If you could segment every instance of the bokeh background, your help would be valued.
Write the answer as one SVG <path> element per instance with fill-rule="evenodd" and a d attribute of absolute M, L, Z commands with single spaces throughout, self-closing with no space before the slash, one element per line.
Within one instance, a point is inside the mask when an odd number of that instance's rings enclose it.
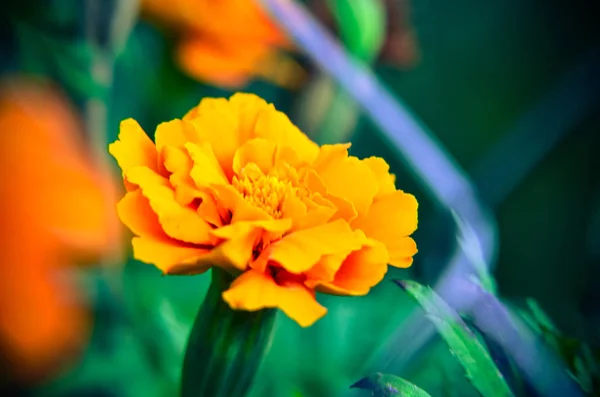
<path fill-rule="evenodd" d="M 175 396 L 186 337 L 211 277 L 162 277 L 156 268 L 131 260 L 127 233 L 91 220 L 83 226 L 96 230 L 98 241 L 88 244 L 79 222 L 72 242 L 49 240 L 46 234 L 17 233 L 18 225 L 35 225 L 38 212 L 55 211 L 60 221 L 70 216 L 82 222 L 101 213 L 108 224 L 111 216 L 100 196 L 108 203 L 121 185 L 97 184 L 97 173 L 119 177 L 114 163 L 106 156 L 106 145 L 117 138 L 119 122 L 132 116 L 151 134 L 158 123 L 180 117 L 205 96 L 228 96 L 237 91 L 253 92 L 272 102 L 318 143 L 351 141 L 354 156 L 383 156 L 397 176 L 397 186 L 419 199 L 419 228 L 414 236 L 420 250 L 411 269 L 391 269 L 383 282 L 367 296 L 351 298 L 319 296 L 330 313 L 306 330 L 279 315 L 274 343 L 258 375 L 252 396 L 366 396 L 370 393 L 348 387 L 373 372 L 394 373 L 418 385 L 433 396 L 469 396 L 477 394 L 439 336 L 421 341 L 419 323 L 406 324 L 421 314 L 416 305 L 391 279 L 411 279 L 433 286 L 446 279 L 459 234 L 453 212 L 477 233 L 492 229 L 491 238 L 483 241 L 484 261 L 498 288 L 497 295 L 509 309 L 524 307 L 528 298 L 536 301 L 568 342 L 600 346 L 600 14 L 593 1 L 471 0 L 316 0 L 297 2 L 308 18 L 324 28 L 315 30 L 281 1 L 217 0 L 136 1 L 130 0 L 24 0 L 3 2 L 0 8 L 0 122 L 2 141 L 2 251 L 0 255 L 0 389 L 4 396 Z M 80 186 L 78 176 L 48 170 L 44 158 L 75 159 L 66 169 L 79 171 L 108 197 Z M 322 34 L 335 38 L 342 51 L 331 57 Z M 460 285 L 449 283 L 453 301 L 460 302 Z M 474 206 L 486 216 L 469 224 Z M 381 113 L 364 108 L 365 99 Z M 552 354 L 566 358 L 562 347 Z M 537 395 L 525 387 L 522 395 Z M 54 200 L 63 205 L 43 207 Z"/>

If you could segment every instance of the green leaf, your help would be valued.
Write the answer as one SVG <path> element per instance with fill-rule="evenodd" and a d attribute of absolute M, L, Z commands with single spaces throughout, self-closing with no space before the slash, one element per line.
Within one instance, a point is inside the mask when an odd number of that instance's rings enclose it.
<path fill-rule="evenodd" d="M 483 256 L 483 252 L 479 242 L 479 238 L 473 228 L 463 221 L 453 209 L 451 214 L 458 229 L 457 237 L 458 243 L 476 271 L 479 278 L 477 282 L 483 289 L 496 296 L 497 288 L 494 280 L 489 272 L 488 267 Z"/>
<path fill-rule="evenodd" d="M 365 61 L 372 61 L 378 53 L 384 41 L 386 32 L 386 13 L 383 1 L 379 0 L 329 0 L 329 4 L 332 10 L 337 23 L 338 23 L 341 37 L 349 52 L 361 59 Z"/>
<path fill-rule="evenodd" d="M 21 52 L 21 60 L 23 69 L 28 72 L 52 78 L 61 83 L 74 98 L 100 97 L 104 89 L 92 76 L 91 71 L 95 55 L 94 49 L 86 42 L 82 40 L 66 40 L 61 37 L 50 36 L 32 26 L 25 23 L 15 23 Z"/>
<path fill-rule="evenodd" d="M 399 377 L 393 375 L 377 373 L 359 381 L 351 386 L 351 388 L 357 388 L 371 391 L 374 397 L 392 397 L 396 396 L 411 397 L 430 397 L 429 394 L 415 385 Z"/>
<path fill-rule="evenodd" d="M 600 361 L 595 358 L 592 350 L 589 345 L 580 340 L 565 336 L 556 326 L 550 318 L 536 301 L 532 299 L 527 299 L 526 304 L 528 310 L 522 309 L 518 311 L 520 316 L 525 320 L 529 327 L 537 333 L 560 357 L 567 367 L 570 375 L 586 393 L 593 394 L 600 384 L 600 372 L 598 364 Z"/>
<path fill-rule="evenodd" d="M 502 375 L 494 363 L 489 353 L 455 311 L 432 290 L 413 281 L 396 281 L 400 286 L 420 304 L 450 349 L 451 353 L 455 356 L 464 369 L 467 377 L 476 389 L 485 397 L 497 397 L 514 396 Z"/>

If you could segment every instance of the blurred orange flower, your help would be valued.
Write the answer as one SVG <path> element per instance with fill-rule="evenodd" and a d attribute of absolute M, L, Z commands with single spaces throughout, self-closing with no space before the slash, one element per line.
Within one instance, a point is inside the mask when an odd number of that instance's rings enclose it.
<path fill-rule="evenodd" d="M 250 78 L 259 77 L 283 86 L 292 86 L 302 77 L 303 71 L 294 61 L 279 50 L 289 50 L 292 45 L 284 34 L 254 0 L 142 0 L 142 9 L 147 15 L 158 22 L 163 23 L 178 32 L 177 61 L 186 73 L 197 79 L 232 88 L 244 85 Z"/>
<path fill-rule="evenodd" d="M 417 226 L 417 202 L 413 196 L 395 188 L 395 182 L 385 161 L 377 156 L 362 160 L 348 155 L 349 144 L 317 146 L 272 105 L 251 94 L 235 94 L 229 99 L 205 98 L 183 118 L 160 124 L 156 130 L 156 145 L 133 119 L 122 121 L 118 140 L 108 148 L 120 165 L 128 192 L 118 205 L 118 214 L 123 222 L 136 236 L 132 240 L 135 258 L 154 265 L 166 274 L 195 274 L 204 272 L 212 266 L 221 267 L 238 276 L 222 297 L 232 308 L 253 311 L 266 308 L 278 307 L 302 326 L 309 326 L 327 312 L 316 300 L 314 291 L 343 295 L 364 295 L 385 276 L 388 263 L 397 267 L 409 267 L 417 250 L 411 235 Z"/>
<path fill-rule="evenodd" d="M 46 87 L 23 80 L 2 83 L 0 98 L 0 179 L 0 227 L 2 238 L 0 253 L 0 342 L 3 354 L 17 375 L 30 378 L 46 375 L 80 346 L 87 336 L 88 319 L 72 280 L 61 278 L 64 265 L 73 261 L 94 259 L 107 250 L 118 236 L 118 221 L 114 212 L 115 192 L 108 173 L 101 172 L 92 165 L 77 135 L 80 127 L 61 96 Z"/>

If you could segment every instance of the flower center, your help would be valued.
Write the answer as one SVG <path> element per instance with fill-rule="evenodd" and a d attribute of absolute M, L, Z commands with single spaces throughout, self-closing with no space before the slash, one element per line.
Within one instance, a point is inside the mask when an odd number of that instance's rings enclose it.
<path fill-rule="evenodd" d="M 283 167 L 284 169 L 275 168 L 266 175 L 262 171 L 255 163 L 248 163 L 245 167 L 241 169 L 239 175 L 234 176 L 232 180 L 232 184 L 242 195 L 247 202 L 265 211 L 276 219 L 282 216 L 281 208 L 285 197 L 289 194 L 296 194 L 296 189 L 292 186 L 293 179 L 289 176 L 294 176 L 291 167 Z"/>

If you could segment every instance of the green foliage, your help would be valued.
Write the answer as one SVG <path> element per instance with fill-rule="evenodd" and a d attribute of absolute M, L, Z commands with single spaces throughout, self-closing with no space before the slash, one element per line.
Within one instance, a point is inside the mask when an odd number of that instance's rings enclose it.
<path fill-rule="evenodd" d="M 51 78 L 61 83 L 74 98 L 96 98 L 101 96 L 104 88 L 99 82 L 95 81 L 91 72 L 95 56 L 95 50 L 89 43 L 83 40 L 66 39 L 61 36 L 53 36 L 26 23 L 16 23 L 21 50 L 21 63 L 24 70 L 34 74 Z"/>
<path fill-rule="evenodd" d="M 382 0 L 329 0 L 329 4 L 333 12 L 339 27 L 341 36 L 343 41 L 350 52 L 357 57 L 365 61 L 370 61 L 376 56 L 380 49 L 385 38 L 386 28 L 386 11 Z"/>
<path fill-rule="evenodd" d="M 536 301 L 532 299 L 528 299 L 526 303 L 527 307 L 526 309 L 519 310 L 519 314 L 534 331 L 555 351 L 565 364 L 571 377 L 575 379 L 582 389 L 587 395 L 600 396 L 600 349 L 592 347 L 583 341 L 565 336 L 556 326 Z"/>
<path fill-rule="evenodd" d="M 467 377 L 476 389 L 485 397 L 514 396 L 499 370 L 495 365 L 489 353 L 463 321 L 457 313 L 432 290 L 413 281 L 398 281 L 399 285 L 420 304 L 454 355 L 463 367 Z"/>
<path fill-rule="evenodd" d="M 484 289 L 495 296 L 497 289 L 495 281 L 489 271 L 483 255 L 478 236 L 472 228 L 461 219 L 455 211 L 450 211 L 458 230 L 457 235 L 458 244 L 461 248 L 477 272 L 478 278 L 477 283 Z"/>
<path fill-rule="evenodd" d="M 312 80 L 304 93 L 301 110 L 304 125 L 301 125 L 314 140 L 321 144 L 330 144 L 349 141 L 355 129 L 360 111 L 355 101 L 328 76 L 320 75 Z M 384 4 L 382 0 L 328 0 L 329 5 L 339 28 L 342 43 L 349 53 L 361 60 L 370 64 L 375 60 L 385 39 L 386 29 L 386 13 Z"/>
<path fill-rule="evenodd" d="M 429 394 L 417 386 L 397 376 L 386 374 L 377 373 L 362 379 L 350 387 L 363 389 L 371 391 L 373 397 L 430 397 Z"/>

